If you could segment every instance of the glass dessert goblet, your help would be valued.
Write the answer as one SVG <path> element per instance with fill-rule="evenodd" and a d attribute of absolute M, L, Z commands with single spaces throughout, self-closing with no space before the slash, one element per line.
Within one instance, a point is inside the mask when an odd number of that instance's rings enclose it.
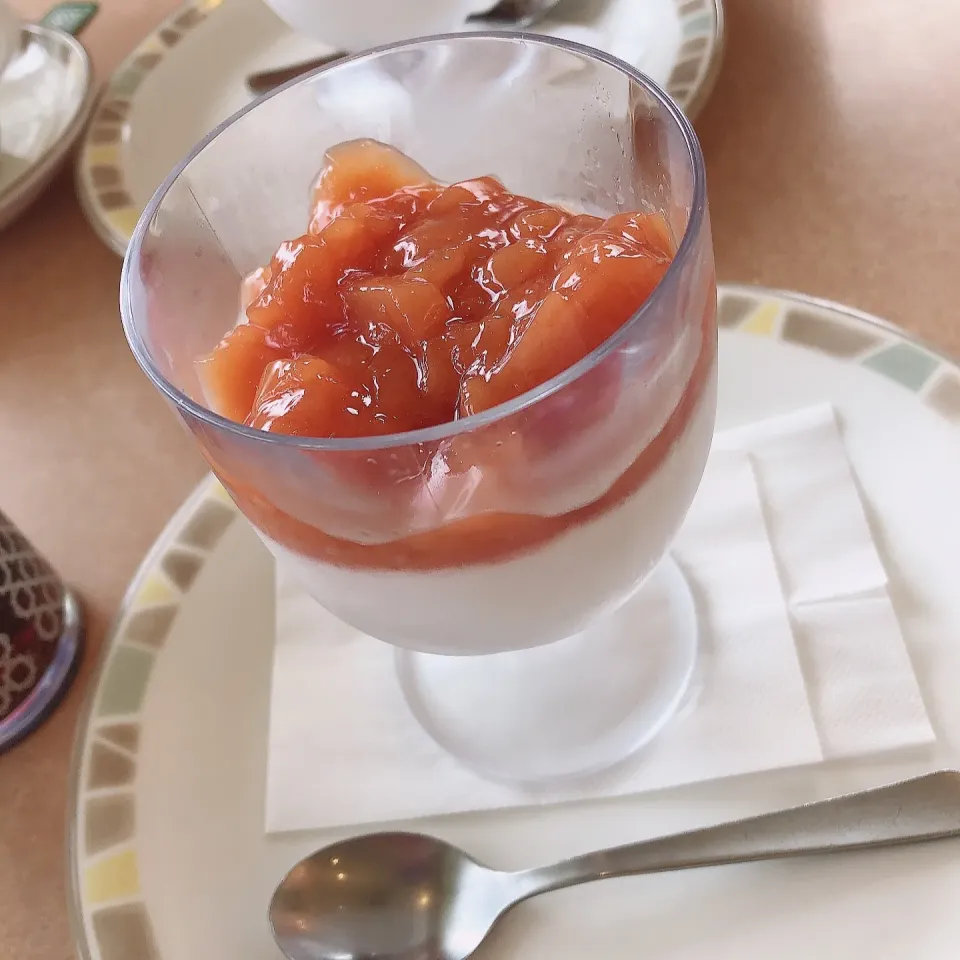
<path fill-rule="evenodd" d="M 375 50 L 301 78 L 240 112 L 202 141 L 158 190 L 139 222 L 126 257 L 120 290 L 124 328 L 137 361 L 189 428 L 211 467 L 272 552 L 325 608 L 360 631 L 397 648 L 398 680 L 415 717 L 440 745 L 487 777 L 529 784 L 589 774 L 622 761 L 662 729 L 684 697 L 697 655 L 697 621 L 687 580 L 667 552 L 697 490 L 711 443 L 716 405 L 716 289 L 702 156 L 690 123 L 662 91 L 632 68 L 600 52 L 556 39 L 507 33 L 432 37 Z M 362 137 L 398 147 L 443 183 L 490 173 L 515 192 L 600 217 L 635 209 L 661 214 L 675 239 L 676 254 L 652 293 L 609 338 L 539 386 L 491 409 L 424 429 L 384 436 L 308 438 L 255 430 L 214 413 L 205 401 L 196 365 L 237 321 L 241 281 L 306 226 L 307 197 L 328 148 Z M 533 356 L 568 347 L 569 330 L 559 322 Z"/>

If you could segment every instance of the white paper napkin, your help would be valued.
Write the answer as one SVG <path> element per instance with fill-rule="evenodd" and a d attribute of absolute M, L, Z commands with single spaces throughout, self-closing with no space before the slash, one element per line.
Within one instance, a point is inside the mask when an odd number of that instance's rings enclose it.
<path fill-rule="evenodd" d="M 665 732 L 617 777 L 576 786 L 532 792 L 483 780 L 442 751 L 417 725 L 399 692 L 391 648 L 342 624 L 315 603 L 283 569 L 277 576 L 277 634 L 269 728 L 266 809 L 267 832 L 361 824 L 472 810 L 501 808 L 632 793 L 723 777 L 928 744 L 935 740 L 887 589 L 887 578 L 873 541 L 832 407 L 827 404 L 717 435 L 703 482 L 673 551 L 690 580 L 704 615 L 697 693 Z"/>

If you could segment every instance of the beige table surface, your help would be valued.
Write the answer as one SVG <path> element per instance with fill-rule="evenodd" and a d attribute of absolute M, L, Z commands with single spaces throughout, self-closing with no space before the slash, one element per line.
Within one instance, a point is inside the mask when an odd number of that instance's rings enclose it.
<path fill-rule="evenodd" d="M 706 156 L 720 279 L 790 288 L 844 301 L 887 318 L 960 355 L 960 9 L 955 0 L 727 0 L 728 45 L 718 85 L 697 124 Z M 74 956 L 65 908 L 64 832 L 68 761 L 80 706 L 97 653 L 129 579 L 166 519 L 202 474 L 201 461 L 127 353 L 116 309 L 120 261 L 97 240 L 76 205 L 71 176 L 65 173 L 45 197 L 0 237 L 0 504 L 84 596 L 89 620 L 87 657 L 78 682 L 54 717 L 26 742 L 0 758 L 0 959 L 53 960 Z M 102 79 L 177 0 L 102 0 L 102 13 L 83 36 Z M 25 15 L 40 16 L 49 0 L 12 0 Z"/>

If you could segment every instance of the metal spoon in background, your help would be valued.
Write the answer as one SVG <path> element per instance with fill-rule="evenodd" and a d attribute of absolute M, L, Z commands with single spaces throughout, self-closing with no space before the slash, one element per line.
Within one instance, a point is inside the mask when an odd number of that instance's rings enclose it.
<path fill-rule="evenodd" d="M 470 23 L 480 23 L 492 27 L 500 26 L 505 28 L 522 29 L 531 25 L 541 19 L 554 7 L 558 4 L 559 0 L 500 0 L 486 12 L 471 14 L 466 20 Z"/>
<path fill-rule="evenodd" d="M 467 23 L 480 24 L 491 29 L 522 29 L 535 23 L 546 15 L 560 0 L 500 0 L 489 11 L 468 16 Z M 250 93 L 259 96 L 297 77 L 348 56 L 345 51 L 337 51 L 320 57 L 283 67 L 258 72 L 247 76 L 246 85 Z"/>
<path fill-rule="evenodd" d="M 349 839 L 326 848 L 299 862 L 277 887 L 268 910 L 276 943 L 290 960 L 466 960 L 479 946 L 501 916 L 515 904 L 538 894 L 599 879 L 674 870 L 888 846 L 960 836 L 960 772 L 942 771 L 887 786 L 743 820 L 583 855 L 545 868 L 503 873 L 480 865 L 456 847 L 431 837 L 410 833 L 380 833 Z"/>

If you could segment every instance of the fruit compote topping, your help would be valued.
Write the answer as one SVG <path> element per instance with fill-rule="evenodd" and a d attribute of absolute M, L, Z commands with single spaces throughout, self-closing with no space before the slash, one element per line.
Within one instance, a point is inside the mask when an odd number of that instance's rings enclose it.
<path fill-rule="evenodd" d="M 242 320 L 198 366 L 208 402 L 219 414 L 257 429 L 303 437 L 329 438 L 392 434 L 433 426 L 485 411 L 537 387 L 576 363 L 617 331 L 653 291 L 676 252 L 668 226 L 660 214 L 624 213 L 602 220 L 511 193 L 491 176 L 443 186 L 400 152 L 371 140 L 348 142 L 330 151 L 315 185 L 308 233 L 282 244 L 269 264 L 244 280 Z"/>

